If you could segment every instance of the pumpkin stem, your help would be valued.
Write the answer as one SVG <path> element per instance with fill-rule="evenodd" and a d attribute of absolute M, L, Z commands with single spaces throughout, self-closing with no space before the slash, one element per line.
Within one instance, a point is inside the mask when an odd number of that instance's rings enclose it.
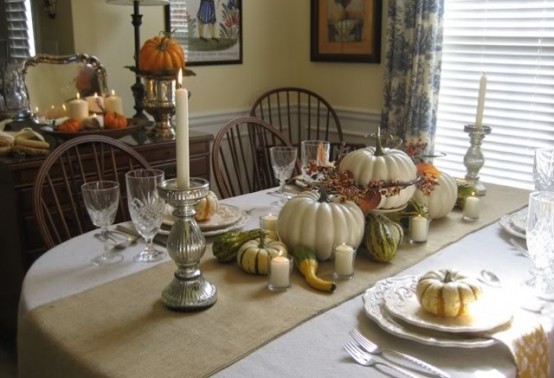
<path fill-rule="evenodd" d="M 320 196 L 318 202 L 328 203 L 330 202 L 330 198 L 329 193 L 326 187 L 325 186 L 321 186 L 319 192 L 320 192 Z"/>
<path fill-rule="evenodd" d="M 453 281 L 452 278 L 451 271 L 449 270 L 448 269 L 445 273 L 445 274 L 443 282 L 448 283 Z"/>
<path fill-rule="evenodd" d="M 382 147 L 381 135 L 380 131 L 380 127 L 379 126 L 377 130 L 376 141 L 376 149 L 374 155 L 377 156 L 381 156 L 385 155 L 384 151 Z"/>
<path fill-rule="evenodd" d="M 265 248 L 265 244 L 264 239 L 265 239 L 266 231 L 265 229 L 261 229 L 260 241 L 259 245 L 258 245 L 260 249 L 261 249 Z"/>

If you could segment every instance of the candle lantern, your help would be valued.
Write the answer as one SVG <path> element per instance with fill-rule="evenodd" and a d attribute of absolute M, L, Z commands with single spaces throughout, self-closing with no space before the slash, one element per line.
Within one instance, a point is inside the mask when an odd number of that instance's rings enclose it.
<path fill-rule="evenodd" d="M 282 291 L 287 289 L 291 286 L 290 277 L 291 272 L 292 268 L 292 260 L 286 256 L 280 255 L 270 255 L 268 263 L 268 289 L 271 291 Z"/>
<path fill-rule="evenodd" d="M 175 113 L 175 93 L 177 80 L 175 76 L 142 76 L 145 88 L 144 110 L 154 118 L 155 123 L 152 129 L 154 136 L 164 139 L 171 139 L 176 135 L 170 122 L 172 117 Z"/>

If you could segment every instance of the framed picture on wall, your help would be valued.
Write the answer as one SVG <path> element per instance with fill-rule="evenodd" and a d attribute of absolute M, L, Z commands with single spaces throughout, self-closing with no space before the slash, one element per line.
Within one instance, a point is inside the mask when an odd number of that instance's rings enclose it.
<path fill-rule="evenodd" d="M 381 22 L 382 0 L 311 0 L 311 61 L 334 62 L 347 62 L 380 63 L 381 36 Z"/>
<path fill-rule="evenodd" d="M 171 0 L 170 5 L 165 5 L 165 30 L 172 33 L 173 37 L 182 45 L 185 50 L 187 65 L 192 66 L 226 64 L 242 64 L 242 0 Z"/>

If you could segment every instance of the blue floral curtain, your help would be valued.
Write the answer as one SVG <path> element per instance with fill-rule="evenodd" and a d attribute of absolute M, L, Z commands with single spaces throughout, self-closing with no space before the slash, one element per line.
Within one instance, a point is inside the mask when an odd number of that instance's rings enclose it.
<path fill-rule="evenodd" d="M 384 97 L 384 105 L 382 117 L 382 129 L 402 139 L 405 146 L 417 144 L 427 147 L 420 151 L 429 153 L 433 151 L 436 122 L 442 51 L 442 27 L 444 7 L 444 0 L 389 0 L 387 35 L 388 48 L 386 54 Z"/>

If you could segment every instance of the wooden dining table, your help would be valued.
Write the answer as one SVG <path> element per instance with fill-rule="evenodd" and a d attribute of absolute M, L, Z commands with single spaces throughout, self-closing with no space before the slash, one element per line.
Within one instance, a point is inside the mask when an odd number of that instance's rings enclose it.
<path fill-rule="evenodd" d="M 207 248 L 200 265 L 205 278 L 216 286 L 218 298 L 213 307 L 197 312 L 178 312 L 167 309 L 160 301 L 161 290 L 171 281 L 176 266 L 169 258 L 154 264 L 135 263 L 131 258 L 144 246 L 141 242 L 122 251 L 124 262 L 110 266 L 92 266 L 88 261 L 102 249 L 94 230 L 54 247 L 38 259 L 28 271 L 23 284 L 19 310 L 18 339 L 19 377 L 64 376 L 153 377 L 281 377 L 285 376 L 306 377 L 381 377 L 400 376 L 384 367 L 367 367 L 356 364 L 342 346 L 350 340 L 349 331 L 354 328 L 381 346 L 408 353 L 440 368 L 454 377 L 517 377 L 517 371 L 513 356 L 505 345 L 485 335 L 486 346 L 473 347 L 470 343 L 452 346 L 395 335 L 370 318 L 364 302 L 365 293 L 384 279 L 399 279 L 441 268 L 454 268 L 476 276 L 484 269 L 492 270 L 501 280 L 503 291 L 512 298 L 510 309 L 523 318 L 541 325 L 548 339 L 550 360 L 554 366 L 554 336 L 551 313 L 523 310 L 520 305 L 529 298 L 523 282 L 530 277 L 532 262 L 509 243 L 511 237 L 498 223 L 499 218 L 527 206 L 529 191 L 496 185 L 487 184 L 487 196 L 481 198 L 481 217 L 476 221 L 466 222 L 457 208 L 444 218 L 431 221 L 427 243 L 412 243 L 405 237 L 394 260 L 387 264 L 372 262 L 361 249 L 357 252 L 354 277 L 338 282 L 333 294 L 316 291 L 308 286 L 298 271 L 293 270 L 291 287 L 286 291 L 272 292 L 267 289 L 267 277 L 245 273 L 234 263 L 222 264 L 212 255 L 211 246 L 214 236 L 207 237 Z M 258 227 L 260 216 L 280 211 L 270 204 L 277 199 L 262 191 L 221 201 L 247 211 L 250 217 L 243 230 Z M 333 262 L 320 262 L 319 274 L 328 278 L 333 270 Z M 402 365 L 418 376 L 429 377 L 429 373 L 408 364 Z"/>

